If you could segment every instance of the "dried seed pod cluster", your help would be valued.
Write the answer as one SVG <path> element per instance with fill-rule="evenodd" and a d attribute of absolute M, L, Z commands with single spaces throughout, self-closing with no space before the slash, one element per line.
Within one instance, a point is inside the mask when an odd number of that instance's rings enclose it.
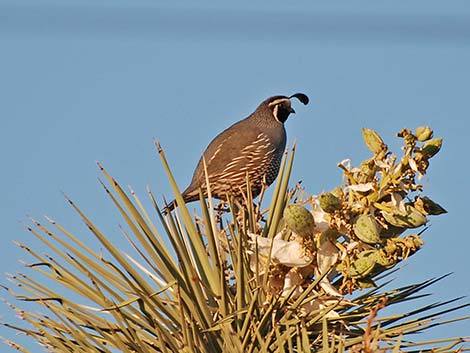
<path fill-rule="evenodd" d="M 339 165 L 344 174 L 344 183 L 341 187 L 341 207 L 336 206 L 336 211 L 329 214 L 329 226 L 342 234 L 336 242 L 341 251 L 341 260 L 336 269 L 342 273 L 340 292 L 349 292 L 372 284 L 372 277 L 385 269 L 392 267 L 415 252 L 424 244 L 419 234 L 412 234 L 404 237 L 400 236 L 406 231 L 424 226 L 428 221 L 427 216 L 445 213 L 445 209 L 429 198 L 422 195 L 423 187 L 419 182 L 429 167 L 429 160 L 439 152 L 442 144 L 442 138 L 434 138 L 431 127 L 423 126 L 418 128 L 413 132 L 408 129 L 403 129 L 396 135 L 404 140 L 403 155 L 400 159 L 389 151 L 387 146 L 377 132 L 364 128 L 363 137 L 365 144 L 373 154 L 372 158 L 364 161 L 357 167 L 352 167 L 349 161 L 344 161 Z M 319 202 L 320 208 L 327 211 L 322 205 L 320 195 Z"/>
<path fill-rule="evenodd" d="M 396 135 L 404 140 L 403 155 L 400 159 L 389 151 L 388 147 L 376 131 L 364 128 L 363 133 L 364 142 L 373 155 L 370 159 L 361 162 L 358 167 L 353 167 L 348 159 L 338 164 L 344 175 L 343 184 L 330 192 L 325 192 L 317 197 L 311 197 L 311 212 L 298 204 L 288 205 L 284 212 L 285 227 L 297 235 L 296 239 L 305 249 L 307 253 L 316 255 L 315 260 L 309 264 L 312 273 L 321 274 L 326 270 L 321 262 L 328 262 L 330 267 L 333 258 L 335 262 L 330 270 L 333 276 L 329 276 L 330 294 L 335 290 L 343 294 L 374 285 L 373 277 L 379 273 L 392 267 L 420 249 L 424 242 L 419 234 L 402 235 L 408 230 L 424 229 L 430 215 L 438 215 L 446 212 L 444 208 L 423 194 L 423 186 L 419 182 L 429 167 L 429 160 L 439 152 L 442 144 L 442 138 L 433 138 L 433 130 L 425 125 L 413 131 L 404 128 Z M 327 256 L 322 255 L 328 249 Z"/>

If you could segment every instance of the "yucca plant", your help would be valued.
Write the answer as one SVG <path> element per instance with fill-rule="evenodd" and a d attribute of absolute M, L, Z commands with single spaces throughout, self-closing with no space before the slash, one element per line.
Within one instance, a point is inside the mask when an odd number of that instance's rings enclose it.
<path fill-rule="evenodd" d="M 433 303 L 399 314 L 398 304 L 427 296 L 422 291 L 443 277 L 392 289 L 386 276 L 397 270 L 397 265 L 423 246 L 421 234 L 429 216 L 446 212 L 441 206 L 424 195 L 419 180 L 429 167 L 429 161 L 440 149 L 442 139 L 432 139 L 432 131 L 427 127 L 420 127 L 414 132 L 404 129 L 398 134 L 404 139 L 404 156 L 400 159 L 393 155 L 375 130 L 363 129 L 363 137 L 373 156 L 354 168 L 347 160 L 339 164 L 344 173 L 342 184 L 336 189 L 318 196 L 308 194 L 298 185 L 288 188 L 295 147 L 285 154 L 269 206 L 263 209 L 263 191 L 255 204 L 249 192 L 241 202 L 228 197 L 224 205 L 215 205 L 213 199 L 200 197 L 200 211 L 192 214 L 184 203 L 161 147 L 156 146 L 176 197 L 178 208 L 173 214 L 164 214 L 153 193 L 148 191 L 153 210 L 147 210 L 134 191 L 126 192 L 100 164 L 105 181 L 101 183 L 126 224 L 121 229 L 131 248 L 125 253 L 89 219 L 71 199 L 67 199 L 106 251 L 98 251 L 89 245 L 85 235 L 76 235 L 49 217 L 45 223 L 32 219 L 28 230 L 45 244 L 53 255 L 41 255 L 24 244 L 18 243 L 34 260 L 27 265 L 35 275 L 21 274 L 10 276 L 19 291 L 3 287 L 19 300 L 36 302 L 43 310 L 39 313 L 26 311 L 9 304 L 28 325 L 20 326 L 3 323 L 39 342 L 50 352 L 237 352 L 392 352 L 430 350 L 441 352 L 467 350 L 466 338 L 460 337 L 437 341 L 415 342 L 413 334 L 453 321 L 469 319 L 465 317 L 442 319 L 442 315 L 470 305 L 455 297 L 444 303 Z M 19 343 L 5 341 L 23 352 L 28 352 Z"/>

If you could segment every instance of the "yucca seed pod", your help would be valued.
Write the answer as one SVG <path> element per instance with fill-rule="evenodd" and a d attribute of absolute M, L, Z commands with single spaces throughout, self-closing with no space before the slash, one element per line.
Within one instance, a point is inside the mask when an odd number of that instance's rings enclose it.
<path fill-rule="evenodd" d="M 360 256 L 356 260 L 352 262 L 350 266 L 347 270 L 347 276 L 353 278 L 362 278 L 366 276 L 371 273 L 374 268 L 376 264 L 376 257 L 373 251 L 365 251 L 358 255 Z"/>
<path fill-rule="evenodd" d="M 366 128 L 362 128 L 363 139 L 368 148 L 375 154 L 377 154 L 385 150 L 386 150 L 387 146 L 386 145 L 380 136 L 376 131 Z"/>
<path fill-rule="evenodd" d="M 414 206 L 419 210 L 429 215 L 438 215 L 443 214 L 448 212 L 441 206 L 437 203 L 430 199 L 429 197 L 424 196 L 416 199 L 415 203 L 414 201 Z"/>
<path fill-rule="evenodd" d="M 433 136 L 433 130 L 428 126 L 419 126 L 421 127 L 417 127 L 415 131 L 415 135 L 418 141 L 423 142 L 424 142 L 432 138 Z"/>
<path fill-rule="evenodd" d="M 403 233 L 406 229 L 407 228 L 392 226 L 394 225 L 389 224 L 386 229 L 384 226 L 381 230 L 380 235 L 381 239 L 385 239 L 397 237 Z"/>
<path fill-rule="evenodd" d="M 379 250 L 375 250 L 375 255 L 376 263 L 384 267 L 388 268 L 392 267 L 397 263 L 397 259 L 387 255 L 384 251 Z"/>
<path fill-rule="evenodd" d="M 342 203 L 341 199 L 334 195 L 333 193 L 329 192 L 323 192 L 319 197 L 319 203 L 322 210 L 328 213 L 332 213 L 337 210 L 341 209 Z"/>
<path fill-rule="evenodd" d="M 429 159 L 435 155 L 440 151 L 442 144 L 443 139 L 441 138 L 435 138 L 437 139 L 432 139 L 428 141 L 422 146 L 421 151 L 420 151 L 423 156 Z"/>
<path fill-rule="evenodd" d="M 381 242 L 380 236 L 381 226 L 377 222 L 373 216 L 368 214 L 362 214 L 357 218 L 353 227 L 354 232 L 357 237 L 362 241 L 369 244 L 375 244 Z"/>
<path fill-rule="evenodd" d="M 427 223 L 426 217 L 415 208 L 409 204 L 405 206 L 405 213 L 394 213 L 382 212 L 384 219 L 390 224 L 397 227 L 406 228 L 416 228 L 421 226 Z"/>
<path fill-rule="evenodd" d="M 289 229 L 295 233 L 302 237 L 307 237 L 312 235 L 315 226 L 315 222 L 312 213 L 302 206 L 296 204 L 292 204 L 287 206 L 284 210 L 283 216 L 286 223 Z"/>

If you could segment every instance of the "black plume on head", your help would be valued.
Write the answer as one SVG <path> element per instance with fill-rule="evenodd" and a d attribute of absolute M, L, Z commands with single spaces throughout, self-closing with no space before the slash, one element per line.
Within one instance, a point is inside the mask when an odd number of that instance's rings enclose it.
<path fill-rule="evenodd" d="M 308 96 L 302 93 L 297 93 L 292 95 L 288 98 L 296 98 L 302 103 L 305 105 L 307 105 L 309 103 L 309 99 Z"/>

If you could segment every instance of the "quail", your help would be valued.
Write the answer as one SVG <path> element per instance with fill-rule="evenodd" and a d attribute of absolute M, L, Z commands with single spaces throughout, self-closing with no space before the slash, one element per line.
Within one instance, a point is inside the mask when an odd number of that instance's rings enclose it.
<path fill-rule="evenodd" d="M 268 98 L 261 103 L 253 113 L 246 118 L 234 124 L 215 137 L 208 146 L 201 157 L 194 172 L 191 183 L 182 193 L 183 198 L 185 202 L 191 202 L 199 199 L 199 188 L 207 198 L 206 179 L 204 168 L 204 159 L 206 166 L 212 196 L 218 199 L 226 199 L 227 194 L 239 199 L 247 190 L 246 176 L 250 181 L 251 191 L 253 198 L 259 195 L 265 182 L 269 186 L 276 178 L 278 174 L 282 157 L 286 146 L 286 131 L 284 125 L 290 114 L 296 112 L 291 106 L 291 98 L 296 98 L 306 106 L 310 100 L 304 93 L 296 93 L 289 97 L 280 95 Z M 177 203 L 174 201 L 167 205 L 165 212 L 171 211 Z"/>

